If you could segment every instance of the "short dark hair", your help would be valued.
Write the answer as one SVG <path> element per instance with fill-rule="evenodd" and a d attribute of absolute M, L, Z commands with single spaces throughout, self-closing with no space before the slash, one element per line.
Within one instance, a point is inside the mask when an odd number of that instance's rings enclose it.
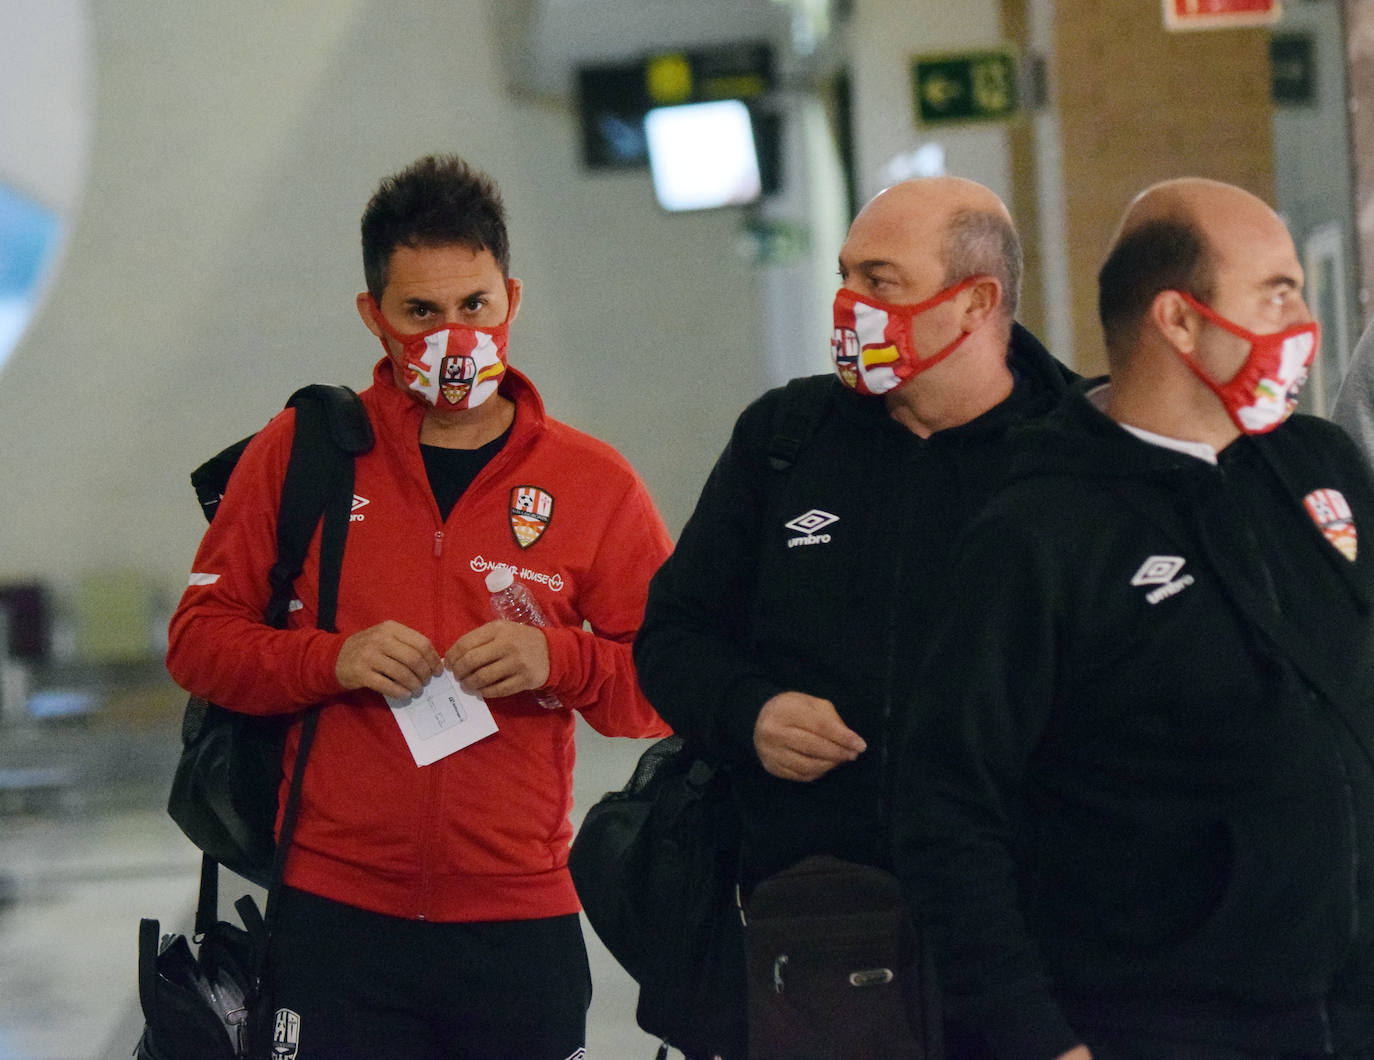
<path fill-rule="evenodd" d="M 1127 351 L 1136 338 L 1140 324 L 1158 294 L 1166 289 L 1186 292 L 1204 303 L 1210 301 L 1214 279 L 1214 259 L 1212 251 L 1197 223 L 1185 215 L 1148 220 L 1122 236 L 1111 251 L 1098 273 L 1098 311 L 1109 356 L 1118 356 Z"/>
<path fill-rule="evenodd" d="M 431 155 L 420 159 L 403 170 L 383 180 L 362 214 L 361 229 L 364 273 L 369 293 L 379 302 L 387 282 L 391 255 L 399 247 L 463 245 L 472 249 L 490 251 L 505 277 L 509 275 L 509 247 L 504 208 L 498 188 L 491 178 L 455 155 Z"/>
<path fill-rule="evenodd" d="M 965 209 L 956 212 L 949 221 L 943 237 L 942 256 L 945 272 L 943 285 L 949 287 L 973 275 L 991 275 L 999 280 L 1003 289 L 1002 311 L 1009 321 L 1015 317 L 1019 299 L 1023 264 L 1021 242 L 1013 224 L 1000 212 L 989 210 Z"/>

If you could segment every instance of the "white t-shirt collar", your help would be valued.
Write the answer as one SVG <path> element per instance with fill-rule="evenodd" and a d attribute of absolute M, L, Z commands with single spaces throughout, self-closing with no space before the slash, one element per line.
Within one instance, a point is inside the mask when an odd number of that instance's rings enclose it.
<path fill-rule="evenodd" d="M 1168 437 L 1118 421 L 1113 421 L 1135 436 L 1150 444 L 1182 453 L 1214 465 L 1218 463 L 1217 451 L 1209 444 Z M 1107 399 L 1111 383 L 1104 383 L 1085 394 L 1087 399 L 1100 411 L 1106 414 Z"/>

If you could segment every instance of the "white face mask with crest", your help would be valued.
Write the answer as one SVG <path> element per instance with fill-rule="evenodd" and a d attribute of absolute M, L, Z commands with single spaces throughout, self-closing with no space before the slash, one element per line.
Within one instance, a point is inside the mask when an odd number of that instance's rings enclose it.
<path fill-rule="evenodd" d="M 369 297 L 373 319 L 384 334 L 381 340 L 387 355 L 396 366 L 404 386 L 440 411 L 458 411 L 478 407 L 495 393 L 506 370 L 509 317 L 496 327 L 484 328 L 450 324 L 412 335 L 401 334 L 387 322 L 376 302 Z M 386 341 L 387 336 L 401 345 L 400 354 L 395 353 Z"/>
<path fill-rule="evenodd" d="M 1320 326 L 1315 321 L 1294 326 L 1272 334 L 1255 334 L 1223 317 L 1185 291 L 1179 291 L 1180 295 L 1207 320 L 1250 343 L 1250 351 L 1237 373 L 1227 382 L 1219 383 L 1212 379 L 1192 357 L 1184 356 L 1185 361 L 1202 382 L 1216 394 L 1234 423 L 1245 434 L 1260 434 L 1272 430 L 1286 420 L 1296 405 L 1301 387 L 1306 381 L 1320 343 Z"/>

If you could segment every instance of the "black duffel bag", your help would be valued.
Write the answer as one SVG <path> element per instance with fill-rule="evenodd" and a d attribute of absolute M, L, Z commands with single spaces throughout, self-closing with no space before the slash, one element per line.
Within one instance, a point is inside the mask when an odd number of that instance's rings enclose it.
<path fill-rule="evenodd" d="M 658 740 L 643 755 L 625 788 L 607 794 L 588 810 L 572 844 L 569 867 L 589 922 L 610 953 L 640 985 L 636 1021 L 642 1029 L 690 1056 L 744 1058 L 746 1026 L 743 926 L 738 901 L 739 827 L 727 772 L 703 762 L 678 736 Z"/>
<path fill-rule="evenodd" d="M 254 901 L 246 895 L 236 904 L 246 928 L 218 920 L 202 935 L 194 953 L 186 934 L 160 935 L 159 921 L 148 918 L 141 919 L 139 933 L 138 986 L 145 1027 L 132 1055 L 138 1060 L 238 1060 L 249 1055 L 249 1011 L 263 1002 L 255 971 L 260 958 L 259 948 L 266 944 L 266 928 Z"/>

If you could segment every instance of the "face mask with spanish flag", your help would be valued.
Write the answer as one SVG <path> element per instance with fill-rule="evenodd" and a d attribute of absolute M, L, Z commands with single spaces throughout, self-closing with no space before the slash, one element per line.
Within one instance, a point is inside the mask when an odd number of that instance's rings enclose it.
<path fill-rule="evenodd" d="M 834 326 L 831 341 L 831 359 L 841 383 L 862 394 L 880 395 L 899 387 L 919 373 L 931 368 L 953 352 L 972 332 L 964 332 L 943 348 L 928 356 L 921 356 L 912 337 L 912 322 L 915 317 L 954 297 L 977 281 L 979 276 L 971 276 L 939 292 L 930 299 L 911 305 L 895 305 L 867 300 L 842 287 L 835 296 L 833 312 Z"/>
<path fill-rule="evenodd" d="M 382 345 L 397 368 L 403 384 L 428 404 L 441 411 L 458 411 L 478 407 L 497 391 L 501 377 L 505 374 L 509 319 L 494 328 L 478 328 L 461 325 L 447 325 L 414 335 L 402 335 L 388 323 L 374 302 L 372 316 L 384 334 L 402 346 L 399 354 L 394 352 L 383 338 Z"/>

